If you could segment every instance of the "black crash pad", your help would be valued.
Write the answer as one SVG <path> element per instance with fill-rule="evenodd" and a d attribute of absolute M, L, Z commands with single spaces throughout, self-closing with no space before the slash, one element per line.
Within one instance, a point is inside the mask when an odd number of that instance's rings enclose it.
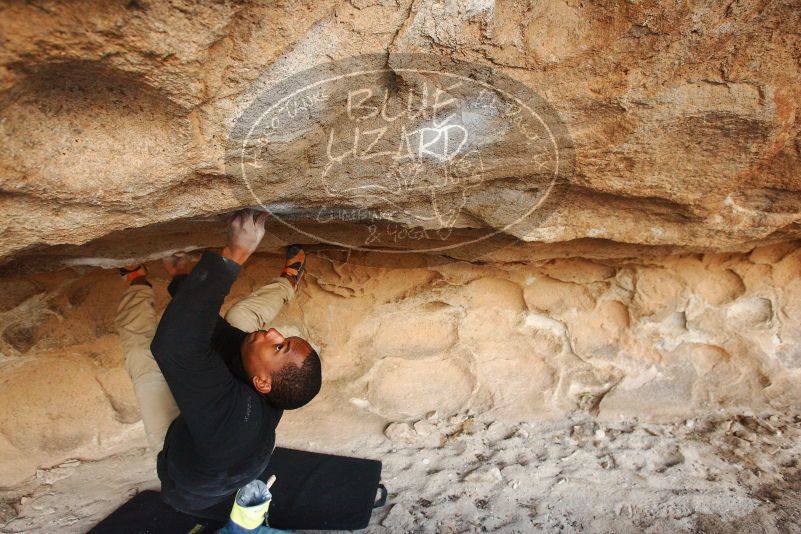
<path fill-rule="evenodd" d="M 140 492 L 88 532 L 95 534 L 205 534 L 213 533 L 218 529 L 223 526 L 224 522 L 194 517 L 177 511 L 161 500 L 159 492 L 149 490 Z"/>
<path fill-rule="evenodd" d="M 291 530 L 356 530 L 365 528 L 369 522 L 380 483 L 381 461 L 332 455 L 281 448 L 276 448 L 267 469 L 258 477 L 265 481 L 274 473 L 277 478 L 272 490 L 273 499 L 268 516 L 270 525 L 275 528 Z M 197 517 L 180 513 L 161 501 L 159 492 L 143 490 L 92 529 L 91 533 L 148 534 L 175 533 L 207 534 L 221 527 L 227 519 L 233 502 L 234 493 L 215 506 L 199 512 Z"/>

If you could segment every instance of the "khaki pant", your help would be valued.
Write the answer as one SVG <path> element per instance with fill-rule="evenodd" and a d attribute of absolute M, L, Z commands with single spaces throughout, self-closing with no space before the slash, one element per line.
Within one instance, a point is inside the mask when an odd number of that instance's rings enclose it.
<path fill-rule="evenodd" d="M 129 287 L 124 294 L 119 305 L 116 318 L 116 326 L 123 348 L 126 369 L 132 380 L 149 444 L 154 451 L 161 450 L 167 429 L 180 412 L 169 388 L 150 350 L 150 345 L 157 326 L 153 289 L 146 285 L 137 284 Z M 226 320 L 232 325 L 246 332 L 266 329 L 268 324 L 294 295 L 294 290 L 286 278 L 276 277 L 266 285 L 258 289 L 232 306 L 225 315 Z"/>

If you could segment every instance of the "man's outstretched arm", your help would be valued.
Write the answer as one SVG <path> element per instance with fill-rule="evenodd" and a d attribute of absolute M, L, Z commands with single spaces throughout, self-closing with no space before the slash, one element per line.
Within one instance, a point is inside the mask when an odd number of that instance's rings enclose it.
<path fill-rule="evenodd" d="M 229 243 L 221 254 L 206 252 L 194 269 L 183 282 L 164 312 L 151 346 L 151 350 L 162 371 L 182 414 L 193 433 L 215 432 L 219 423 L 212 414 L 222 414 L 221 406 L 233 401 L 231 392 L 236 386 L 236 381 L 221 359 L 213 354 L 212 341 L 221 306 L 244 262 L 258 245 L 264 234 L 264 216 L 255 217 L 249 212 L 239 212 L 231 223 Z"/>

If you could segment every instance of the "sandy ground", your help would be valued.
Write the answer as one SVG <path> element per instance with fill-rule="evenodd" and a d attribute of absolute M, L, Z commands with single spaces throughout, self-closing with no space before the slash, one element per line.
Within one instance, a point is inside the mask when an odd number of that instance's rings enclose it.
<path fill-rule="evenodd" d="M 367 532 L 604 532 L 771 533 L 801 532 L 801 473 L 799 466 L 801 416 L 777 413 L 760 415 L 721 412 L 672 424 L 650 424 L 631 420 L 601 423 L 587 415 L 555 422 L 510 424 L 457 415 L 442 421 L 434 414 L 414 424 L 392 424 L 383 436 L 368 437 L 360 449 L 340 452 L 384 460 L 384 480 L 391 494 L 386 507 L 375 512 Z M 158 485 L 151 456 L 141 448 L 98 461 L 68 461 L 53 469 L 40 471 L 30 484 L 2 495 L 2 532 L 83 532 L 136 492 Z"/>

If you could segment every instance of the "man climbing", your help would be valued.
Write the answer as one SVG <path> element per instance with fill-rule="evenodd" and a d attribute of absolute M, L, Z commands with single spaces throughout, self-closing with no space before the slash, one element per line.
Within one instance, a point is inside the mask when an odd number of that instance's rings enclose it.
<path fill-rule="evenodd" d="M 305 270 L 305 253 L 300 246 L 289 246 L 286 264 L 280 276 L 233 305 L 222 319 L 219 309 L 243 265 L 264 237 L 266 214 L 240 211 L 230 224 L 228 245 L 219 253 L 206 251 L 191 273 L 186 259 L 164 262 L 173 279 L 168 289 L 173 297 L 156 328 L 153 292 L 143 265 L 120 271 L 130 284 L 120 303 L 116 322 L 125 353 L 126 367 L 132 379 L 150 446 L 159 451 L 156 468 L 162 484 L 162 499 L 181 512 L 198 515 L 222 501 L 231 502 L 231 495 L 265 471 L 275 445 L 275 430 L 284 410 L 298 408 L 309 402 L 321 389 L 321 365 L 319 356 L 302 337 L 285 337 L 268 324 L 293 296 Z"/>

